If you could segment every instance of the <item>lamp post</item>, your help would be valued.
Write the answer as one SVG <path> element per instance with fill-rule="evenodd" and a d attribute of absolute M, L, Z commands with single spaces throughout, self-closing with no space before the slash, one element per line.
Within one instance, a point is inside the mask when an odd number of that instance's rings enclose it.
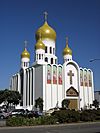
<path fill-rule="evenodd" d="M 100 58 L 95 58 L 97 59 L 92 59 L 88 62 L 91 62 L 100 60 Z"/>
<path fill-rule="evenodd" d="M 100 58 L 94 58 L 96 59 L 91 59 L 89 62 L 91 63 L 95 61 L 100 61 Z M 99 102 L 96 98 L 94 94 L 95 100 L 97 100 L 98 104 Z M 94 102 L 95 102 L 95 101 L 94 100 Z"/>

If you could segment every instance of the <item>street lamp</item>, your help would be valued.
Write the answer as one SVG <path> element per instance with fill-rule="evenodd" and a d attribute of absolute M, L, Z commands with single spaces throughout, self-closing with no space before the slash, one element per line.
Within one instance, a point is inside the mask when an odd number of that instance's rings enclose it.
<path fill-rule="evenodd" d="M 96 59 L 92 59 L 88 62 L 100 61 L 100 58 L 94 58 Z M 96 99 L 98 101 L 95 96 L 94 94 L 95 101 Z"/>
<path fill-rule="evenodd" d="M 95 58 L 97 59 L 92 59 L 88 62 L 92 62 L 95 61 L 100 60 L 100 58 Z"/>

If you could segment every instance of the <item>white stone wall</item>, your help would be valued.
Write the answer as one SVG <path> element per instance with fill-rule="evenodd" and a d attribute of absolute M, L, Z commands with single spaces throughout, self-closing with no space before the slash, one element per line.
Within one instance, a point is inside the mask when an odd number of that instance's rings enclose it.
<path fill-rule="evenodd" d="M 76 97 L 77 96 L 73 97 L 75 96 L 66 96 L 66 91 L 71 87 L 72 87 L 80 94 L 79 78 L 79 67 L 77 63 L 73 61 L 68 61 L 70 62 L 65 62 L 63 66 L 63 84 L 64 82 L 63 87 L 64 92 L 63 95 L 63 99 L 67 98 L 68 99 L 78 99 L 78 110 L 80 107 L 80 95 Z M 72 76 L 72 85 L 70 82 L 70 76 L 68 75 L 69 71 L 72 71 L 72 74 L 74 74 L 74 76 Z"/>
<path fill-rule="evenodd" d="M 52 98 L 51 94 L 52 94 L 51 84 L 47 84 L 47 64 L 45 67 L 46 71 L 45 84 L 46 82 L 45 93 L 45 110 L 47 110 L 51 108 L 52 106 Z"/>
<path fill-rule="evenodd" d="M 89 69 L 83 68 L 85 69 L 81 68 L 79 69 L 83 70 L 83 86 L 80 85 L 80 100 L 81 98 L 80 104 L 80 108 L 84 108 L 82 109 L 87 108 L 87 109 L 90 108 L 90 104 L 92 104 L 94 99 L 94 90 L 93 77 L 93 72 Z M 89 73 L 87 72 L 91 72 L 92 81 L 92 85 L 90 88 L 89 83 L 89 79 L 88 75 Z M 87 86 L 85 86 L 84 76 L 84 72 L 88 73 L 87 74 Z"/>
<path fill-rule="evenodd" d="M 62 103 L 63 95 L 63 75 L 62 78 L 62 84 L 58 84 L 58 79 L 57 82 L 57 97 L 58 107 L 62 107 Z M 61 66 L 61 67 L 63 66 L 59 64 L 58 67 Z M 63 67 L 62 69 L 62 76 L 63 74 Z M 58 74 L 58 70 L 57 73 Z M 58 75 L 56 76 L 58 77 Z"/>
<path fill-rule="evenodd" d="M 57 84 L 53 84 L 53 64 L 51 67 L 52 71 L 51 69 L 51 84 L 47 84 L 47 83 L 46 81 L 46 86 L 45 93 L 46 95 L 45 96 L 46 104 L 45 102 L 46 110 L 49 110 L 50 108 L 54 108 L 58 106 L 59 107 L 61 107 L 62 97 L 62 85 L 59 85 L 58 82 L 58 67 L 56 64 L 57 70 Z M 46 76 L 47 74 L 47 65 L 46 67 Z M 47 81 L 47 77 L 45 78 L 46 80 Z"/>
<path fill-rule="evenodd" d="M 51 108 L 52 108 L 56 107 L 57 101 L 57 84 L 53 84 L 53 64 L 52 67 L 52 71 L 51 84 L 51 97 L 52 95 L 51 100 L 52 98 L 51 103 Z M 56 66 L 57 68 L 57 65 Z M 57 77 L 58 77 L 58 76 L 57 75 Z"/>
<path fill-rule="evenodd" d="M 23 82 L 23 89 L 22 87 L 23 91 L 23 106 L 25 109 L 26 105 L 26 72 L 27 71 L 23 70 L 24 75 Z"/>
<path fill-rule="evenodd" d="M 46 65 L 43 65 L 43 110 L 46 111 L 46 80 L 47 82 L 46 77 Z"/>
<path fill-rule="evenodd" d="M 52 68 L 51 75 L 51 84 L 47 84 L 47 64 L 41 65 L 39 65 L 37 64 L 29 68 L 25 69 L 23 69 L 24 74 L 23 83 L 24 81 L 23 88 L 23 108 L 27 108 L 31 110 L 35 104 L 35 100 L 40 97 L 43 98 L 43 105 L 44 103 L 43 110 L 45 111 L 49 110 L 51 108 L 55 108 L 56 106 L 61 107 L 62 100 L 66 98 L 69 99 L 78 99 L 79 103 L 78 104 L 79 108 L 84 108 L 84 107 L 89 105 L 92 104 L 92 103 L 94 99 L 94 90 L 93 77 L 93 73 L 91 70 L 92 78 L 92 87 L 86 86 L 85 87 L 83 82 L 83 86 L 80 86 L 80 72 L 79 67 L 76 62 L 72 61 L 67 61 L 69 62 L 64 63 L 62 70 L 62 76 L 63 80 L 62 85 L 59 85 L 58 82 L 58 67 L 61 66 L 62 68 L 62 65 L 56 65 L 57 69 L 57 84 L 53 84 L 53 65 L 51 65 L 51 70 Z M 13 88 L 13 90 L 18 90 L 21 94 L 21 86 L 20 73 L 17 73 L 17 74 L 13 76 L 11 80 L 12 80 L 11 85 Z M 72 97 L 66 96 L 66 91 L 71 87 L 75 88 L 78 93 L 79 93 L 79 97 Z M 74 75 L 73 77 L 72 75 L 72 84 L 70 84 L 70 78 L 68 75 L 70 69 Z M 89 71 L 87 69 L 83 69 L 83 80 L 84 78 L 84 70 L 85 70 Z M 32 72 L 33 69 L 33 74 Z M 33 87 L 32 85 L 33 82 Z M 33 99 L 33 104 L 32 102 Z M 26 74 L 27 72 L 27 76 Z M 33 96 L 32 94 L 33 92 Z M 30 98 L 29 96 L 30 94 Z"/>
<path fill-rule="evenodd" d="M 68 89 L 72 86 L 73 87 L 78 91 L 76 92 L 79 92 L 78 79 L 79 79 L 78 74 L 78 70 L 75 66 L 74 64 L 70 63 L 66 64 L 66 65 L 64 73 L 65 71 L 65 80 L 64 78 L 65 84 L 65 89 L 66 87 L 65 91 L 65 95 L 67 90 Z M 70 76 L 68 76 L 69 70 L 71 70 L 74 75 L 73 77 L 72 75 L 72 84 L 70 84 Z"/>
<path fill-rule="evenodd" d="M 43 66 L 41 65 L 39 65 L 35 67 L 35 99 L 39 98 L 39 97 L 43 98 Z"/>

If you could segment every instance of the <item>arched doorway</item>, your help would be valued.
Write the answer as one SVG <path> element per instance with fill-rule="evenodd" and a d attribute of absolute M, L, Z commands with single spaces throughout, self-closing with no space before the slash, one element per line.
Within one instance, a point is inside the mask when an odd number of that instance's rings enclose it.
<path fill-rule="evenodd" d="M 76 91 L 77 90 L 72 87 L 71 87 L 66 91 L 66 95 L 70 102 L 69 105 L 69 107 L 67 108 L 72 109 L 78 110 L 78 99 L 79 93 Z"/>

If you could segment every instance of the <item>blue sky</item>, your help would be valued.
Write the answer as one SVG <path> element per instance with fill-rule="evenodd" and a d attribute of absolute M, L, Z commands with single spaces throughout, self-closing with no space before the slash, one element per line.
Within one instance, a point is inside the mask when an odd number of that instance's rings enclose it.
<path fill-rule="evenodd" d="M 34 47 L 36 42 L 35 39 L 35 33 L 38 28 L 43 24 L 44 20 L 43 12 L 46 11 L 48 12 L 48 21 L 49 25 L 53 27 L 55 30 L 57 34 L 56 49 L 56 54 L 58 58 L 59 63 L 63 64 L 63 59 L 62 52 L 65 46 L 66 42 L 66 36 L 70 37 L 69 38 L 69 47 L 72 49 L 73 53 L 73 59 L 82 67 L 90 68 L 93 70 L 94 74 L 95 86 L 95 90 L 100 90 L 100 61 L 95 61 L 91 63 L 89 61 L 90 59 L 95 58 L 100 58 L 100 0 L 0 0 L 0 89 L 4 89 L 9 87 L 10 79 L 10 77 L 20 69 L 20 54 L 22 53 L 24 46 L 24 40 L 28 40 L 28 51 L 30 52 L 31 56 L 31 64 L 33 63 L 34 59 L 35 52 L 34 51 Z"/>

